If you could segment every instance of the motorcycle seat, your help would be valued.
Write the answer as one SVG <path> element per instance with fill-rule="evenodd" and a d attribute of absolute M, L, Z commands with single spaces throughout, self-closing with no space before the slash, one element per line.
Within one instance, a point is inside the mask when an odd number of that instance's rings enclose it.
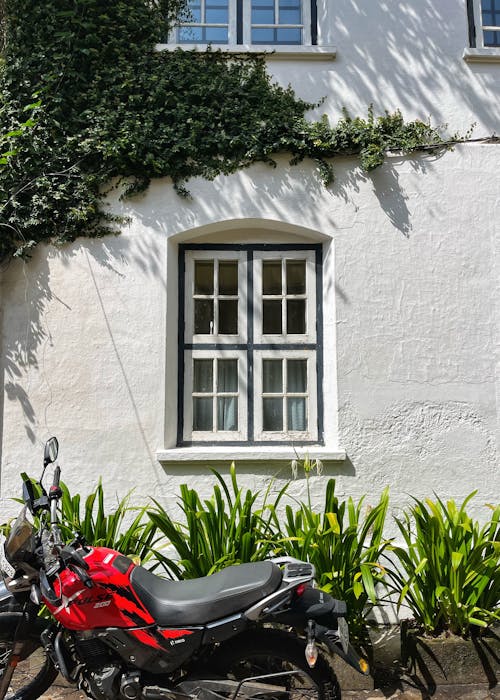
<path fill-rule="evenodd" d="M 281 569 L 273 562 L 264 561 L 231 566 L 210 576 L 201 578 L 181 581 L 174 581 L 162 579 L 140 566 L 136 566 L 131 573 L 131 585 L 139 599 L 159 625 L 168 626 L 201 625 L 242 611 L 278 589 L 282 579 Z"/>

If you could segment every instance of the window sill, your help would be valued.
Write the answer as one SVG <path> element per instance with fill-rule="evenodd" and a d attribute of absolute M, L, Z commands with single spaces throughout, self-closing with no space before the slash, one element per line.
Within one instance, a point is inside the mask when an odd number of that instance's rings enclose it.
<path fill-rule="evenodd" d="M 230 54 L 264 54 L 268 60 L 291 60 L 295 59 L 308 60 L 331 60 L 336 58 L 336 48 L 332 46 L 291 46 L 253 45 L 242 44 L 240 45 L 218 45 L 214 44 L 210 45 L 204 44 L 189 45 L 167 44 L 157 44 L 154 50 L 161 51 L 173 51 L 179 49 L 187 51 L 205 52 L 211 47 L 212 50 Z"/>
<path fill-rule="evenodd" d="M 169 449 L 161 449 L 156 452 L 156 459 L 162 463 L 185 462 L 197 463 L 219 461 L 242 463 L 240 462 L 281 461 L 290 462 L 298 457 L 302 458 L 306 456 L 312 459 L 318 459 L 325 462 L 340 462 L 346 459 L 346 451 L 340 447 L 335 450 L 320 446 L 298 445 L 294 447 L 286 446 L 262 446 L 240 447 L 219 445 L 217 446 L 203 446 L 181 447 Z"/>
<path fill-rule="evenodd" d="M 463 59 L 470 63 L 500 63 L 500 47 L 492 47 L 490 48 L 465 48 L 463 54 Z"/>

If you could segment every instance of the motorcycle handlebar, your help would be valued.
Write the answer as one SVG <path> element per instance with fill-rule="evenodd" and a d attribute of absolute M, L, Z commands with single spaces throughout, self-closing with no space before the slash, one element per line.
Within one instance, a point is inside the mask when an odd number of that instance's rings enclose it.
<path fill-rule="evenodd" d="M 60 477 L 61 469 L 59 466 L 56 466 L 54 471 L 53 482 L 53 487 L 58 488 L 59 486 Z"/>

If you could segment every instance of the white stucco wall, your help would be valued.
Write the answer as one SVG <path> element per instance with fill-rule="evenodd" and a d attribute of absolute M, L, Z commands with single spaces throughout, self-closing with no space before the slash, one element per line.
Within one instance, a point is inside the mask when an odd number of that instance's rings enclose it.
<path fill-rule="evenodd" d="M 325 398 L 326 454 L 346 450 L 346 461 L 325 461 L 325 476 L 336 476 L 341 494 L 358 496 L 367 492 L 372 500 L 390 483 L 392 510 L 398 512 L 410 494 L 461 498 L 478 487 L 475 512 L 481 514 L 484 502 L 499 500 L 498 332 L 500 147 L 468 144 L 447 153 L 407 158 L 392 156 L 380 170 L 366 177 L 349 158 L 336 163 L 336 183 L 328 190 L 320 184 L 310 163 L 291 168 L 283 156 L 275 170 L 261 164 L 229 177 L 190 182 L 192 200 L 179 199 L 168 181 L 156 181 L 142 197 L 110 205 L 131 218 L 121 235 L 100 240 L 80 240 L 61 249 L 39 247 L 30 263 L 12 262 L 2 272 L 3 415 L 0 482 L 2 514 L 17 510 L 8 499 L 18 494 L 20 470 L 38 473 L 44 440 L 54 433 L 60 438 L 63 479 L 76 491 L 88 492 L 101 474 L 108 494 L 136 489 L 138 500 L 150 495 L 168 503 L 186 479 L 206 493 L 213 481 L 199 462 L 159 462 L 158 453 L 175 445 L 177 358 L 177 243 L 188 240 L 312 240 L 324 242 Z M 499 64 L 469 64 L 461 58 L 466 42 L 465 6 L 457 0 L 406 2 L 334 2 L 321 27 L 323 41 L 338 47 L 334 61 L 270 61 L 270 70 L 283 85 L 291 82 L 302 98 L 327 101 L 316 111 L 336 117 L 344 105 L 352 114 L 364 113 L 371 102 L 376 110 L 401 108 L 406 118 L 428 118 L 463 130 L 476 120 L 476 137 L 498 130 Z M 288 460 L 274 461 L 271 453 L 268 460 L 238 459 L 243 482 L 257 489 L 270 475 L 289 476 Z M 321 498 L 325 477 L 313 479 L 314 498 Z M 211 463 L 225 471 L 229 464 L 214 458 Z M 304 480 L 294 485 L 296 494 L 304 493 Z"/>

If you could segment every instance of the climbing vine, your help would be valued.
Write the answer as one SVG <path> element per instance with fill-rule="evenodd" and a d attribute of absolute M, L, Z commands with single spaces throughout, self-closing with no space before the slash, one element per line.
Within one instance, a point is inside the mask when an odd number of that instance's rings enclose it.
<path fill-rule="evenodd" d="M 39 241 L 62 243 L 83 236 L 99 237 L 119 228 L 120 221 L 106 209 L 105 196 L 112 183 L 125 182 L 125 197 L 146 189 L 152 178 L 169 177 L 180 195 L 188 195 L 186 185 L 193 176 L 211 179 L 222 173 L 227 175 L 258 161 L 274 164 L 273 155 L 288 152 L 294 164 L 308 157 L 314 161 L 325 184 L 332 180 L 332 159 L 339 155 L 358 155 L 363 169 L 370 170 L 382 164 L 386 150 L 412 151 L 426 145 L 443 143 L 439 130 L 421 121 L 405 122 L 399 112 L 378 117 L 352 118 L 346 114 L 333 126 L 325 118 L 317 122 L 307 121 L 306 112 L 314 106 L 271 81 L 261 56 L 230 57 L 214 50 L 200 53 L 190 51 L 154 52 L 154 44 L 165 38 L 168 29 L 185 10 L 185 0 L 46 0 L 34 4 L 31 0 L 1 0 L 3 59 L 0 69 L 0 150 L 9 154 L 0 170 L 0 260 L 13 255 L 26 257 Z M 31 111 L 26 129 L 26 104 Z M 8 144 L 15 137 L 15 148 Z"/>

